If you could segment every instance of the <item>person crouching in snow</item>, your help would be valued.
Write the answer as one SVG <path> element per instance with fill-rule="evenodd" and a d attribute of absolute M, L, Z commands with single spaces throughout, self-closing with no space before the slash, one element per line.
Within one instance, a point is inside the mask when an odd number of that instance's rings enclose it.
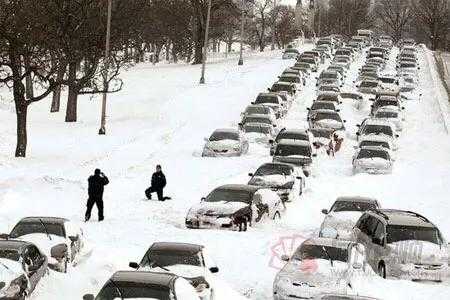
<path fill-rule="evenodd" d="M 167 183 L 166 178 L 164 174 L 160 165 L 156 165 L 156 172 L 152 174 L 151 185 L 148 189 L 145 190 L 146 197 L 150 200 L 152 199 L 152 195 L 151 194 L 156 192 L 158 197 L 159 202 L 160 201 L 164 201 L 170 199 L 169 197 L 165 197 L 164 198 L 163 191 Z"/>
<path fill-rule="evenodd" d="M 334 145 L 334 153 L 337 153 L 341 148 L 344 138 L 339 133 L 335 132 L 333 135 Z"/>

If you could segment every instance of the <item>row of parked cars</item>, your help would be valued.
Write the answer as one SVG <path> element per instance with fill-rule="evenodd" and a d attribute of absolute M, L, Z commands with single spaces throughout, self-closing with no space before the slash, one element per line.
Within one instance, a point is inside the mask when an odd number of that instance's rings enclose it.
<path fill-rule="evenodd" d="M 308 299 L 374 299 L 354 294 L 354 285 L 360 277 L 369 278 L 377 275 L 383 278 L 441 282 L 448 274 L 448 244 L 439 229 L 427 218 L 417 213 L 410 211 L 382 208 L 378 199 L 356 196 L 336 198 L 330 209 L 323 209 L 324 218 L 317 237 L 309 238 L 300 245 L 291 256 L 282 256 L 286 263 L 274 279 L 273 296 L 275 300 Z M 395 122 L 398 118 L 394 114 L 386 116 L 381 112 L 392 112 L 401 113 L 403 97 L 397 86 L 397 89 L 386 88 L 375 92 L 361 92 L 365 98 L 372 97 L 371 117 L 367 119 L 359 126 L 358 135 L 357 156 L 364 149 L 389 149 L 393 151 L 397 146 L 395 141 L 398 133 L 402 128 L 401 123 Z M 389 51 L 381 58 L 387 61 L 374 69 L 381 78 L 384 65 L 388 64 Z M 390 38 L 379 38 L 379 42 L 390 43 Z M 334 84 L 337 92 L 340 83 L 336 80 Z M 362 45 L 361 49 L 366 49 L 366 45 Z M 318 82 L 319 91 L 322 84 Z M 389 84 L 398 85 L 394 82 Z M 383 127 L 389 124 L 388 128 Z"/>

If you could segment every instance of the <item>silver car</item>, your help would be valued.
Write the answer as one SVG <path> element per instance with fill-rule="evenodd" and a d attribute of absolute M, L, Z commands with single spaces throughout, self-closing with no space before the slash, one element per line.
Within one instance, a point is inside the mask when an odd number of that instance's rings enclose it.
<path fill-rule="evenodd" d="M 205 145 L 202 154 L 203 157 L 234 156 L 240 156 L 244 154 L 248 153 L 249 148 L 249 144 L 245 137 L 239 130 L 233 129 L 216 129 L 209 138 L 205 138 Z"/>
<path fill-rule="evenodd" d="M 347 294 L 353 273 L 353 271 L 363 269 L 366 260 L 364 247 L 360 244 L 354 242 L 317 237 L 309 239 L 303 242 L 296 250 L 291 258 L 284 256 L 281 258 L 287 262 L 275 277 L 273 288 L 273 300 L 311 299 L 323 293 L 334 293 Z"/>
<path fill-rule="evenodd" d="M 391 158 L 390 151 L 383 147 L 379 147 L 367 146 L 358 149 L 355 154 L 353 158 L 353 173 L 356 174 L 360 173 L 379 174 L 388 174 L 392 172 L 393 166 L 393 159 Z"/>

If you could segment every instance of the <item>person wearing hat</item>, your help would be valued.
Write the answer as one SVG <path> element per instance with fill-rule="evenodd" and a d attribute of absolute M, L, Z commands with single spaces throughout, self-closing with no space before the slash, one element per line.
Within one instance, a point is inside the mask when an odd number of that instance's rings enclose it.
<path fill-rule="evenodd" d="M 166 178 L 164 174 L 160 165 L 156 165 L 156 172 L 152 174 L 151 185 L 145 192 L 146 197 L 150 200 L 152 199 L 152 193 L 156 192 L 158 197 L 159 202 L 160 201 L 164 201 L 170 199 L 169 197 L 164 197 L 163 192 L 163 190 L 167 183 Z"/>
<path fill-rule="evenodd" d="M 88 194 L 89 196 L 87 204 L 87 208 L 85 216 L 85 222 L 89 221 L 94 203 L 97 207 L 98 211 L 98 220 L 103 222 L 104 218 L 103 203 L 103 198 L 104 186 L 108 184 L 109 182 L 108 178 L 104 174 L 100 169 L 95 169 L 94 175 L 93 175 L 88 178 Z"/>

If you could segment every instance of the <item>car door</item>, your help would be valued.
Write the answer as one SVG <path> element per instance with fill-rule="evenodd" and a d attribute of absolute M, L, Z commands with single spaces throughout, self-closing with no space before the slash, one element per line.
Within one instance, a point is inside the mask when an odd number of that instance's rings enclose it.
<path fill-rule="evenodd" d="M 387 254 L 385 250 L 386 238 L 386 231 L 385 224 L 379 220 L 377 220 L 377 223 L 375 231 L 374 229 L 372 244 L 373 252 L 372 256 L 376 258 L 376 264 L 378 265 L 379 261 L 383 260 Z"/>

